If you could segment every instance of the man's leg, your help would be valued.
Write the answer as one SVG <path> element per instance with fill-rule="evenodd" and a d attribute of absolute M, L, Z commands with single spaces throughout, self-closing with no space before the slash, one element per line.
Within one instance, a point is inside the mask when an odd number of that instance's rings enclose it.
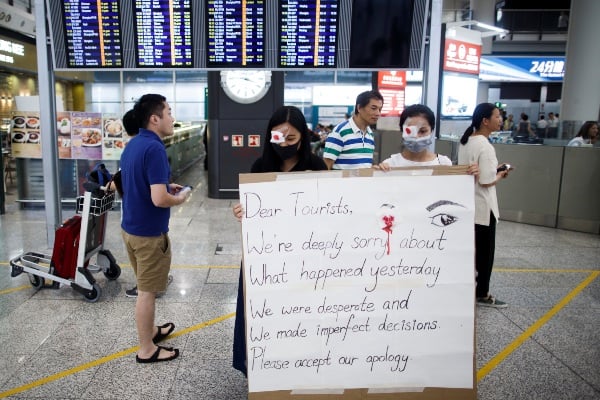
<path fill-rule="evenodd" d="M 155 315 L 155 293 L 139 291 L 136 303 L 135 315 L 140 347 L 138 351 L 138 357 L 145 359 L 150 358 L 155 352 L 157 348 L 152 339 L 158 331 L 154 321 Z M 160 359 L 169 357 L 175 355 L 174 351 L 161 350 L 158 358 Z"/>

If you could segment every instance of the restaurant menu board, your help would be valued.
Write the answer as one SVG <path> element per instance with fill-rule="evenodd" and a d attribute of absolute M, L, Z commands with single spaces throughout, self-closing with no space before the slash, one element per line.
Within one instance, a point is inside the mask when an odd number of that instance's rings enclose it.
<path fill-rule="evenodd" d="M 103 160 L 120 160 L 121 154 L 129 137 L 128 136 L 125 131 L 121 118 L 115 115 L 105 115 L 103 122 Z"/>
<path fill-rule="evenodd" d="M 141 67 L 193 67 L 192 44 L 192 17 L 191 0 L 134 0 L 134 11 L 136 54 L 136 66 Z"/>
<path fill-rule="evenodd" d="M 247 66 L 260 67 L 264 66 L 265 44 L 265 0 L 207 0 L 206 6 L 207 18 L 206 28 L 207 32 L 207 63 L 208 67 L 227 66 Z"/>
<path fill-rule="evenodd" d="M 72 155 L 72 159 L 86 159 L 97 160 L 102 159 L 102 114 L 93 112 L 72 112 L 71 117 L 72 133 L 71 137 Z"/>
<path fill-rule="evenodd" d="M 63 23 L 65 30 L 65 42 L 67 58 L 67 66 L 71 68 L 102 67 L 118 68 L 123 66 L 122 56 L 121 25 L 118 0 L 63 0 L 62 4 L 63 10 Z"/>
<path fill-rule="evenodd" d="M 41 137 L 39 117 L 39 112 L 22 112 L 18 111 L 11 113 L 12 124 L 11 137 L 11 152 L 13 157 L 22 158 L 41 158 Z"/>
<path fill-rule="evenodd" d="M 71 144 L 71 136 L 72 132 L 71 125 L 71 112 L 57 112 L 57 133 L 58 151 L 58 155 L 60 159 L 72 159 Z"/>
<path fill-rule="evenodd" d="M 336 62 L 338 21 L 338 0 L 286 0 L 279 3 L 279 67 L 336 68 Z"/>

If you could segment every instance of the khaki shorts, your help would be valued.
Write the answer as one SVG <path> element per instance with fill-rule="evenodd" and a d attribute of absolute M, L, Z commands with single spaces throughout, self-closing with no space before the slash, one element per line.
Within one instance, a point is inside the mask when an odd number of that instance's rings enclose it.
<path fill-rule="evenodd" d="M 122 235 L 127 251 L 129 259 L 137 279 L 137 286 L 139 291 L 156 293 L 165 291 L 167 287 L 169 273 L 171 261 L 171 245 L 167 232 L 159 236 L 147 237 L 132 235 L 122 230 Z"/>

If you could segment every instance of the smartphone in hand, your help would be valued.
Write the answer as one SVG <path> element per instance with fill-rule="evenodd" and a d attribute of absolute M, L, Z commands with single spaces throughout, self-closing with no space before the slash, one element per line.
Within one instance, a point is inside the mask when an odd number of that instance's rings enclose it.
<path fill-rule="evenodd" d="M 505 164 L 507 163 L 503 164 L 497 168 L 497 173 L 500 172 L 510 170 L 514 168 L 509 164 Z"/>

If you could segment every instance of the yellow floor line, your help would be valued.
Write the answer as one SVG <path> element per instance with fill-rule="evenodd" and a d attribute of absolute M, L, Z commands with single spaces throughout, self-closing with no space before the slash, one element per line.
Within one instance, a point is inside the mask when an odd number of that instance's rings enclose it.
<path fill-rule="evenodd" d="M 532 325 L 477 372 L 477 382 L 482 379 L 502 362 L 507 357 L 519 347 L 570 302 L 586 287 L 600 275 L 600 271 L 592 270 L 551 270 L 533 269 L 529 270 L 515 269 L 503 269 L 499 268 L 495 271 L 512 272 L 586 272 L 591 274 L 549 311 Z M 0 393 L 0 398 L 4 398 L 65 377 L 76 373 L 105 363 L 132 353 L 138 350 L 138 345 L 122 351 L 58 373 L 10 390 Z M 236 313 L 231 313 L 212 320 L 195 325 L 172 334 L 171 337 L 177 337 L 217 323 L 229 318 L 233 317 Z M 173 268 L 239 268 L 239 266 L 179 266 Z M 27 285 L 8 289 L 0 291 L 0 295 L 24 289 L 30 287 Z M 1 265 L 6 263 L 0 262 Z"/>
<path fill-rule="evenodd" d="M 101 365 L 108 362 L 125 356 L 133 353 L 137 351 L 140 346 L 135 346 L 92 361 L 37 380 L 29 383 L 0 393 L 0 399 L 20 393 L 69 376 L 93 367 Z M 235 316 L 235 313 L 230 313 L 202 323 L 181 330 L 170 335 L 169 338 L 177 337 L 218 323 Z"/>
<path fill-rule="evenodd" d="M 499 272 L 532 273 L 530 272 L 541 273 L 591 273 L 597 271 L 597 269 L 533 269 L 535 268 L 522 269 L 511 267 L 494 266 L 494 271 Z M 232 265 L 200 265 L 180 264 L 171 266 L 172 269 L 209 269 L 213 268 L 218 269 L 240 269 L 240 264 Z M 130 263 L 119 263 L 120 268 L 131 268 Z M 4 262 L 0 261 L 0 266 L 9 266 L 9 262 Z"/>
<path fill-rule="evenodd" d="M 240 269 L 240 264 L 234 265 L 190 265 L 182 264 L 180 265 L 172 265 L 171 268 L 174 269 L 208 269 L 212 268 L 231 269 Z M 128 263 L 119 263 L 120 268 L 131 268 L 131 265 Z M 0 266 L 10 266 L 9 262 L 4 262 L 0 261 Z"/>
<path fill-rule="evenodd" d="M 30 285 L 23 285 L 21 286 L 15 287 L 2 290 L 0 290 L 0 295 L 7 294 L 18 291 L 33 287 Z"/>
<path fill-rule="evenodd" d="M 574 289 L 549 311 L 526 330 L 518 337 L 493 358 L 477 372 L 477 380 L 478 382 L 494 369 L 507 357 L 519 347 L 570 302 L 586 287 L 591 283 L 600 275 L 600 271 L 592 272 L 592 273 Z"/>

